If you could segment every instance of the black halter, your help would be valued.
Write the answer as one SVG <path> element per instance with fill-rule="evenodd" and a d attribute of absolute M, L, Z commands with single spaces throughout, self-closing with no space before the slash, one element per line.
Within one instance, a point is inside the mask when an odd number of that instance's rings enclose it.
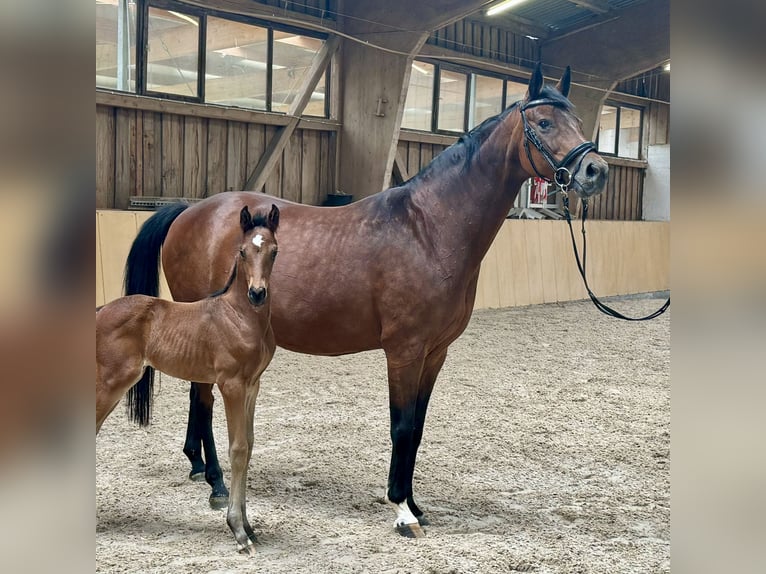
<path fill-rule="evenodd" d="M 543 98 L 530 101 L 520 106 L 520 114 L 523 122 L 525 138 L 524 145 L 527 156 L 533 169 L 537 176 L 551 183 L 551 179 L 541 174 L 537 168 L 531 153 L 529 145 L 530 141 L 534 145 L 554 171 L 553 181 L 563 189 L 567 189 L 571 183 L 574 176 L 579 170 L 585 155 L 596 149 L 596 145 L 590 141 L 585 141 L 570 150 L 560 162 L 556 162 L 554 157 L 547 149 L 536 133 L 528 123 L 525 112 L 528 108 L 544 105 L 561 106 L 561 102 L 547 98 Z M 575 167 L 571 172 L 567 167 L 579 158 Z"/>

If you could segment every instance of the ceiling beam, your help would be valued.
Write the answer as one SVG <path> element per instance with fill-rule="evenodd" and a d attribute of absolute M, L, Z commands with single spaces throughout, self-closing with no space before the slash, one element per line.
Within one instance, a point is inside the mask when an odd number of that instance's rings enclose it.
<path fill-rule="evenodd" d="M 591 12 L 598 14 L 603 14 L 607 13 L 611 11 L 611 7 L 606 0 L 568 0 L 572 3 L 588 10 Z"/>

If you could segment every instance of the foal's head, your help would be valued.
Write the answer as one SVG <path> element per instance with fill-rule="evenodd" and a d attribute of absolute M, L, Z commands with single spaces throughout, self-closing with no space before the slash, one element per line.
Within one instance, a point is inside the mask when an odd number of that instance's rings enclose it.
<path fill-rule="evenodd" d="M 247 293 L 249 302 L 253 305 L 260 306 L 266 302 L 268 295 L 268 284 L 273 264 L 277 255 L 278 248 L 275 233 L 279 224 L 279 210 L 276 205 L 272 205 L 270 212 L 266 214 L 257 212 L 251 215 L 247 206 L 243 207 L 240 213 L 240 223 L 244 238 L 239 250 L 237 274 L 242 273 L 247 281 L 248 289 Z"/>

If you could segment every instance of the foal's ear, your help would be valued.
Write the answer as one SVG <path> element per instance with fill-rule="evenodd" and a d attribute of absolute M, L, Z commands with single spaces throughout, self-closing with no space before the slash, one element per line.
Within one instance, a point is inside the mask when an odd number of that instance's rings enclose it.
<path fill-rule="evenodd" d="M 543 77 L 541 63 L 540 65 L 539 61 L 531 77 L 530 78 L 527 95 L 527 101 L 531 101 L 537 99 L 543 86 Z"/>
<path fill-rule="evenodd" d="M 246 232 L 252 228 L 252 219 L 251 215 L 247 206 L 244 206 L 240 213 L 240 224 L 243 232 Z"/>
<path fill-rule="evenodd" d="M 567 66 L 563 74 L 556 87 L 561 94 L 565 97 L 567 97 L 569 93 L 571 80 L 571 70 L 570 66 Z"/>
<path fill-rule="evenodd" d="M 278 227 L 279 223 L 279 211 L 278 207 L 274 204 L 272 204 L 271 210 L 268 216 L 267 221 L 267 226 L 269 230 L 273 233 L 275 233 Z"/>

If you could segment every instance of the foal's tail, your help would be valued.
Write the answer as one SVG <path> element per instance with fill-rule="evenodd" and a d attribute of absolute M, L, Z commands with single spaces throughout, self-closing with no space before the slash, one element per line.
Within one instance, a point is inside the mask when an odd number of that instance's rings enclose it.
<path fill-rule="evenodd" d="M 125 295 L 142 294 L 157 297 L 159 293 L 160 261 L 160 249 L 173 222 L 189 205 L 181 203 L 174 203 L 162 207 L 143 224 L 130 249 L 125 267 L 124 286 Z M 154 368 L 147 366 L 141 379 L 127 392 L 127 408 L 130 418 L 141 426 L 148 426 L 150 419 L 153 392 Z"/>

